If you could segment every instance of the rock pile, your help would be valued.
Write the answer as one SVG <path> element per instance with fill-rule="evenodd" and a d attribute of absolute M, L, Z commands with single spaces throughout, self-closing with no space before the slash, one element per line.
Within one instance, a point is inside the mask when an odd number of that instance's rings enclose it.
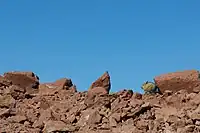
<path fill-rule="evenodd" d="M 71 79 L 63 78 L 51 83 L 39 83 L 39 78 L 33 72 L 9 72 L 0 77 L 0 131 L 3 133 L 51 133 L 55 132 L 76 133 L 191 133 L 200 133 L 200 92 L 198 88 L 199 79 L 198 78 L 198 71 L 191 70 L 158 76 L 154 80 L 164 94 L 144 95 L 125 89 L 113 94 L 109 94 L 110 86 L 111 86 L 109 73 L 106 72 L 90 86 L 87 92 L 78 92 Z"/>

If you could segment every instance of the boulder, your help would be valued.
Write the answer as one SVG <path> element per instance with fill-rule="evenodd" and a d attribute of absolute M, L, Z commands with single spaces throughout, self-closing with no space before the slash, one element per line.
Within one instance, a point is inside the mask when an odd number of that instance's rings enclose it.
<path fill-rule="evenodd" d="M 40 84 L 39 87 L 39 94 L 41 95 L 52 96 L 56 94 L 56 92 L 57 94 L 60 89 L 56 88 L 56 87 L 47 83 L 45 84 Z"/>
<path fill-rule="evenodd" d="M 12 72 L 8 72 L 4 73 L 4 78 L 10 80 L 14 86 L 15 85 L 16 85 L 22 88 L 38 88 L 39 84 L 39 77 L 32 72 L 25 72 L 16 71 Z"/>
<path fill-rule="evenodd" d="M 111 86 L 110 77 L 108 72 L 106 71 L 105 73 L 94 82 L 92 84 L 88 90 L 89 91 L 94 88 L 98 87 L 102 87 L 106 89 L 105 90 L 109 93 Z"/>
<path fill-rule="evenodd" d="M 155 83 L 159 88 L 161 91 L 162 92 L 167 91 L 165 90 L 170 90 L 174 92 L 176 92 L 180 90 L 186 90 L 188 92 L 193 92 L 194 89 L 197 90 L 199 89 L 200 91 L 200 85 L 199 72 L 195 70 L 184 70 L 186 71 L 181 71 L 170 73 L 160 75 L 155 77 L 154 79 Z"/>
<path fill-rule="evenodd" d="M 62 78 L 57 80 L 53 83 L 53 85 L 62 87 L 64 89 L 69 89 L 72 85 L 73 87 L 73 84 L 71 80 L 71 79 L 66 78 Z"/>
<path fill-rule="evenodd" d="M 59 92 L 65 91 L 66 93 L 66 91 L 73 94 L 74 93 L 78 92 L 77 91 L 76 85 L 73 85 L 72 80 L 67 78 L 62 78 L 60 79 L 59 79 L 54 82 L 47 83 L 43 83 L 39 85 L 39 94 L 42 95 L 49 95 L 49 96 L 51 95 L 52 96 L 58 93 Z"/>
<path fill-rule="evenodd" d="M 72 80 L 67 78 L 62 78 L 60 79 L 59 79 L 54 82 L 46 83 L 42 83 L 45 85 L 49 87 L 50 88 L 56 88 L 59 89 L 57 88 L 62 89 L 71 89 L 69 88 L 73 86 Z"/>

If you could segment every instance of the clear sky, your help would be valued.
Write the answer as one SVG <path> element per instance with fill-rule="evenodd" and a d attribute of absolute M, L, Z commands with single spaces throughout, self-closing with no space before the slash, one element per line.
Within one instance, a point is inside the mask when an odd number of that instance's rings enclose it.
<path fill-rule="evenodd" d="M 110 72 L 112 84 L 112 91 L 118 91 L 124 88 L 129 88 L 141 92 L 140 86 L 144 81 L 148 80 L 152 81 L 153 77 L 160 74 L 174 71 L 190 69 L 200 69 L 200 13 L 200 0 L 118 0 L 24 0 L 2 0 L 0 3 L 0 41 L 1 57 L 0 70 L 1 74 L 7 71 L 17 70 L 24 71 L 33 71 L 39 76 L 42 82 L 49 82 L 64 77 L 70 77 L 79 90 L 87 90 L 91 83 L 106 71 Z"/>

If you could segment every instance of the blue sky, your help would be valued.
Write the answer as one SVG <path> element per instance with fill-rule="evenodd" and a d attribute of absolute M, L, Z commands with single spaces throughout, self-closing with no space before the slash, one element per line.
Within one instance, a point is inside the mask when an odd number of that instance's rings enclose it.
<path fill-rule="evenodd" d="M 71 0 L 73 1 L 63 0 L 56 1 L 54 0 L 14 0 L 6 1 L 0 1 L 0 34 L 1 56 L 0 70 L 1 74 L 7 71 L 17 70 L 24 71 L 34 71 L 40 78 L 42 82 L 49 82 L 64 77 L 71 78 L 74 84 L 76 84 L 79 90 L 87 90 L 91 83 L 106 71 L 110 72 L 112 84 L 112 91 L 118 91 L 124 88 L 131 88 L 135 91 L 141 92 L 140 85 L 147 80 L 152 80 L 154 76 L 164 73 L 189 69 L 200 69 L 199 55 L 200 43 L 200 0 L 194 0 L 190 1 L 182 0 L 164 0 L 166 1 L 156 0 L 152 1 L 148 0 L 128 0 L 124 1 L 120 0 Z"/>

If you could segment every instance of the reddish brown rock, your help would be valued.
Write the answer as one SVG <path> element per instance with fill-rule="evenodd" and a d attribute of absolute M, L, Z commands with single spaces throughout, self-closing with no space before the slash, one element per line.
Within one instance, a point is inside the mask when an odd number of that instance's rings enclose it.
<path fill-rule="evenodd" d="M 110 126 L 112 127 L 116 127 L 117 126 L 117 122 L 114 118 L 110 117 L 109 120 Z"/>
<path fill-rule="evenodd" d="M 11 81 L 13 85 L 16 85 L 22 88 L 38 88 L 39 84 L 39 80 L 38 76 L 37 76 L 32 72 L 20 72 L 17 71 L 13 72 L 8 72 L 4 73 L 4 78 L 5 78 Z"/>
<path fill-rule="evenodd" d="M 160 89 L 163 93 L 166 90 L 170 90 L 174 92 L 185 89 L 186 90 L 189 92 L 193 92 L 193 89 L 200 89 L 200 85 L 199 72 L 195 70 L 185 70 L 187 71 L 182 71 L 171 73 L 161 75 L 154 78 L 156 84 Z"/>
<path fill-rule="evenodd" d="M 31 73 L 22 72 L 21 74 L 17 73 L 13 73 L 18 75 L 20 80 L 14 82 L 19 82 L 20 86 L 16 83 L 12 85 L 12 78 L 11 83 L 4 82 L 2 86 L 0 84 L 0 131 L 3 132 L 35 133 L 46 132 L 62 132 L 85 133 L 134 133 L 132 132 L 141 133 L 159 133 L 163 132 L 167 133 L 172 132 L 184 133 L 191 132 L 197 133 L 200 132 L 200 94 L 197 85 L 194 93 L 189 93 L 185 90 L 179 90 L 175 92 L 170 89 L 164 91 L 163 95 L 158 94 L 152 95 L 145 95 L 126 90 L 122 90 L 113 94 L 109 94 L 107 88 L 110 83 L 106 85 L 101 81 L 94 87 L 87 92 L 77 92 L 76 86 L 64 79 L 60 79 L 53 83 L 41 84 L 39 85 L 39 89 L 34 89 L 29 86 L 30 90 L 40 90 L 37 94 L 32 97 L 23 97 L 27 92 L 27 84 L 22 77 L 34 79 Z M 198 77 L 193 72 L 192 74 L 188 74 L 190 77 L 179 74 L 181 78 L 173 77 L 168 79 L 185 82 L 188 81 L 187 83 L 193 86 L 197 81 Z M 168 80 L 167 82 L 176 85 L 174 82 Z M 3 79 L 10 81 L 3 76 Z M 166 84 L 163 79 L 162 82 Z"/>
<path fill-rule="evenodd" d="M 137 128 L 145 132 L 146 132 L 146 130 L 148 127 L 148 121 L 142 120 L 138 121 L 137 120 L 136 126 Z"/>
<path fill-rule="evenodd" d="M 96 87 L 88 91 L 87 96 L 86 94 L 85 104 L 89 106 L 93 105 L 95 103 L 100 100 L 101 95 L 102 96 L 104 96 L 108 95 L 108 92 L 104 89 L 106 88 L 100 87 Z"/>
<path fill-rule="evenodd" d="M 2 86 L 7 87 L 11 85 L 13 83 L 11 81 L 7 79 L 0 75 L 0 88 Z"/>
<path fill-rule="evenodd" d="M 73 93 L 77 92 L 77 88 L 76 85 L 74 85 L 70 87 L 69 90 Z"/>
<path fill-rule="evenodd" d="M 53 83 L 52 84 L 56 86 L 60 86 L 62 89 L 69 89 L 69 87 L 73 86 L 73 84 L 71 80 L 72 79 L 62 78 L 58 80 L 57 80 Z"/>
<path fill-rule="evenodd" d="M 69 89 L 75 92 L 76 90 L 76 86 L 74 85 L 73 84 L 71 80 L 71 79 L 66 78 L 62 78 L 55 81 L 56 82 L 48 83 L 44 83 L 38 88 L 45 89 L 43 90 L 48 91 L 48 89 L 51 90 L 49 89 L 57 90 L 55 89 L 59 90 L 62 89 L 69 90 Z"/>
<path fill-rule="evenodd" d="M 16 100 L 25 98 L 25 89 L 20 87 L 16 85 L 12 85 L 7 89 L 9 89 L 11 94 L 14 99 L 16 99 Z"/>
<path fill-rule="evenodd" d="M 34 122 L 33 125 L 34 128 L 40 128 L 44 127 L 44 123 L 51 119 L 52 119 L 52 114 L 51 110 L 42 110 L 40 115 L 39 119 Z"/>
<path fill-rule="evenodd" d="M 4 108 L 2 107 L 8 108 L 13 104 L 15 103 L 15 99 L 13 99 L 13 97 L 11 95 L 7 94 L 2 96 L 0 94 L 0 109 L 1 107 Z"/>
<path fill-rule="evenodd" d="M 88 122 L 87 123 L 91 125 L 93 124 L 97 124 L 101 122 L 102 116 L 96 111 L 92 111 L 94 112 L 90 112 L 88 119 Z"/>
<path fill-rule="evenodd" d="M 132 98 L 135 99 L 140 99 L 141 101 L 142 97 L 142 94 L 135 92 L 137 93 L 133 93 Z"/>
<path fill-rule="evenodd" d="M 18 115 L 10 117 L 10 121 L 13 122 L 15 122 L 22 123 L 26 121 L 26 117 L 22 115 Z"/>
<path fill-rule="evenodd" d="M 56 94 L 57 92 L 58 94 L 59 89 L 52 85 L 48 84 L 40 84 L 39 87 L 39 94 L 41 95 L 52 96 Z"/>
<path fill-rule="evenodd" d="M 122 98 L 122 99 L 127 100 L 131 98 L 133 94 L 133 91 L 131 90 L 124 89 L 122 90 L 116 94 Z"/>
<path fill-rule="evenodd" d="M 88 96 L 95 95 L 104 95 L 108 94 L 107 90 L 104 89 L 106 88 L 100 87 L 96 87 L 88 91 Z"/>
<path fill-rule="evenodd" d="M 40 105 L 40 109 L 46 110 L 47 109 L 50 107 L 50 104 L 47 99 L 43 98 L 39 99 L 41 100 L 40 103 L 39 107 Z"/>
<path fill-rule="evenodd" d="M 96 87 L 101 87 L 105 88 L 105 90 L 109 93 L 111 86 L 109 73 L 106 71 L 105 73 L 94 82 L 92 84 L 89 89 L 90 90 Z"/>
<path fill-rule="evenodd" d="M 59 132 L 72 132 L 76 129 L 72 126 L 66 125 L 64 122 L 60 121 L 54 121 L 50 120 L 51 121 L 47 121 L 45 124 L 43 131 L 44 133 Z"/>
<path fill-rule="evenodd" d="M 87 96 L 85 102 L 88 105 L 92 105 L 95 101 L 96 96 L 100 96 L 109 94 L 110 86 L 111 88 L 110 81 L 110 77 L 108 73 L 109 72 L 105 72 L 103 75 L 94 82 L 92 84 L 88 90 Z"/>
<path fill-rule="evenodd" d="M 118 123 L 119 121 L 120 123 L 121 118 L 120 113 L 115 113 L 111 114 L 111 116 L 109 118 L 110 126 L 112 127 L 116 127 Z"/>

